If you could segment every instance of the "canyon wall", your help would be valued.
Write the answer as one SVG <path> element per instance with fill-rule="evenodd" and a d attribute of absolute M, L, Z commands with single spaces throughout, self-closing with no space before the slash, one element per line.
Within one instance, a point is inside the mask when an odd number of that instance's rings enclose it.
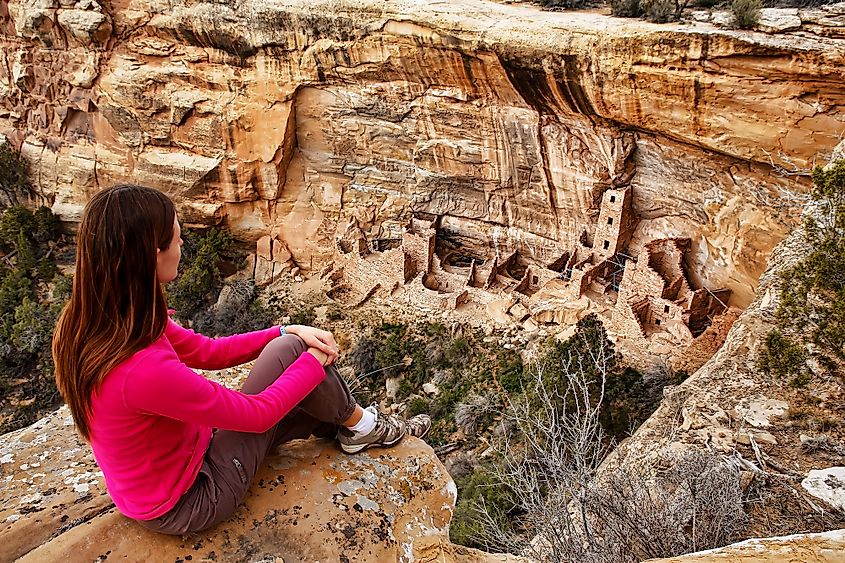
<path fill-rule="evenodd" d="M 785 170 L 809 169 L 819 153 L 829 152 L 845 128 L 845 5 L 802 12 L 803 28 L 778 35 L 720 30 L 707 23 L 656 25 L 587 13 L 542 12 L 537 8 L 472 0 L 449 2 L 325 0 L 191 1 L 0 0 L 0 132 L 31 160 L 39 194 L 64 220 L 77 221 L 83 204 L 100 187 L 127 180 L 153 185 L 173 195 L 186 224 L 221 224 L 249 242 L 271 233 L 286 245 L 297 265 L 307 272 L 320 269 L 334 257 L 337 239 L 350 232 L 362 233 L 372 246 L 397 240 L 409 216 L 440 217 L 441 235 L 484 258 L 516 250 L 538 263 L 549 263 L 581 241 L 591 242 L 604 190 L 632 186 L 634 210 L 640 220 L 628 252 L 635 254 L 653 238 L 691 237 L 690 270 L 697 283 L 733 289 L 732 305 L 748 305 L 772 248 L 794 227 L 808 183 L 799 176 L 774 174 L 772 163 Z"/>

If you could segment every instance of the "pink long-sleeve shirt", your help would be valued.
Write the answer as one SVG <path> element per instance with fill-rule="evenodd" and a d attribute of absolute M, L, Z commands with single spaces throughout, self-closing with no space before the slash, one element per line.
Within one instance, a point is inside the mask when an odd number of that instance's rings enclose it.
<path fill-rule="evenodd" d="M 168 320 L 168 325 L 162 337 L 115 367 L 105 378 L 101 386 L 92 396 L 91 444 L 95 458 L 104 474 L 107 488 L 118 509 L 129 518 L 148 520 L 164 515 L 195 482 L 214 428 L 256 433 L 264 432 L 275 424 L 318 385 L 325 377 L 323 366 L 312 354 L 304 353 L 272 384 L 259 394 L 251 395 L 228 389 L 195 373 L 192 369 L 222 369 L 255 359 L 267 343 L 279 336 L 279 327 L 216 339 L 207 338 Z"/>

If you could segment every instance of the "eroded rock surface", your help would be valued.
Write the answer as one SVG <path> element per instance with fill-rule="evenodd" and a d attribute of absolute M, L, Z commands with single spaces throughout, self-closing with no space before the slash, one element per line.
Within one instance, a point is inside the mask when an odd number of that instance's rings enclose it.
<path fill-rule="evenodd" d="M 799 534 L 788 536 L 749 540 L 721 548 L 667 559 L 651 560 L 647 563 L 713 563 L 720 562 L 743 563 L 780 563 L 784 562 L 817 563 L 839 563 L 844 560 L 845 546 L 845 530 L 835 530 L 829 532 L 810 534 Z"/>
<path fill-rule="evenodd" d="M 808 186 L 798 178 L 773 176 L 770 161 L 788 169 L 809 167 L 817 153 L 830 151 L 844 127 L 842 12 L 833 8 L 798 12 L 802 27 L 773 35 L 719 29 L 708 23 L 656 25 L 586 13 L 543 12 L 534 7 L 469 0 L 445 3 L 345 0 L 258 2 L 130 1 L 117 3 L 11 0 L 0 14 L 0 130 L 33 161 L 38 188 L 63 219 L 74 220 L 93 189 L 126 179 L 152 184 L 175 195 L 186 223 L 223 223 L 242 238 L 276 237 L 303 271 L 321 270 L 346 232 L 360 231 L 371 248 L 387 245 L 410 215 L 442 216 L 443 232 L 462 244 L 506 253 L 516 250 L 544 264 L 595 230 L 602 194 L 610 187 L 631 186 L 640 223 L 630 242 L 635 251 L 654 238 L 691 237 L 691 267 L 707 286 L 732 289 L 732 306 L 749 304 L 770 250 L 795 224 L 796 199 Z"/>
<path fill-rule="evenodd" d="M 450 545 L 447 531 L 457 493 L 453 482 L 429 446 L 413 438 L 390 450 L 376 449 L 349 457 L 328 440 L 298 441 L 282 447 L 266 460 L 246 501 L 229 520 L 205 532 L 181 538 L 151 533 L 119 514 L 106 493 L 102 476 L 94 463 L 89 448 L 77 440 L 66 406 L 34 425 L 6 435 L 0 441 L 0 561 L 95 561 L 102 557 L 142 561 L 186 560 L 255 561 L 279 556 L 285 561 L 410 561 L 417 550 L 420 554 L 415 560 L 459 561 L 464 553 L 470 561 L 503 561 L 508 560 Z M 418 546 L 419 538 L 429 538 Z"/>

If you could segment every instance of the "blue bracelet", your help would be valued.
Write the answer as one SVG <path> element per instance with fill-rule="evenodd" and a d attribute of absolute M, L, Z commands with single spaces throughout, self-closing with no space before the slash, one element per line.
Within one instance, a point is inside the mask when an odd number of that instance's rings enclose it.
<path fill-rule="evenodd" d="M 286 329 L 284 325 L 280 325 L 280 336 L 283 336 L 287 334 Z"/>

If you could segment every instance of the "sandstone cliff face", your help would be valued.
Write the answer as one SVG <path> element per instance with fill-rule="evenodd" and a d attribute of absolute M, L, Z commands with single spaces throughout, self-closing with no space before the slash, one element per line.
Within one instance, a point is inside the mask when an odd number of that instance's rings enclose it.
<path fill-rule="evenodd" d="M 230 519 L 205 532 L 182 537 L 154 534 L 119 514 L 106 493 L 102 477 L 87 446 L 79 442 L 66 406 L 32 426 L 4 435 L 0 447 L 0 561 L 96 561 L 118 559 L 132 561 L 301 561 L 394 562 L 423 561 L 493 563 L 521 561 L 513 557 L 492 555 L 449 544 L 448 533 L 456 491 L 454 483 L 429 446 L 416 439 L 408 439 L 392 450 L 376 449 L 349 457 L 329 442 L 321 440 L 299 441 L 286 445 L 266 459 L 245 502 Z"/>
<path fill-rule="evenodd" d="M 692 236 L 692 269 L 708 286 L 733 288 L 734 304 L 748 304 L 772 247 L 794 226 L 796 207 L 787 195 L 807 189 L 803 181 L 772 175 L 768 162 L 807 168 L 816 154 L 830 149 L 843 129 L 844 6 L 804 12 L 805 27 L 782 35 L 717 30 L 711 24 L 655 25 L 585 13 L 548 13 L 533 8 L 470 0 L 454 3 L 336 1 L 211 2 L 9 0 L 0 4 L 0 130 L 33 161 L 38 189 L 64 219 L 74 220 L 91 191 L 123 179 L 149 183 L 173 194 L 187 223 L 223 223 L 244 240 L 276 235 L 304 270 L 321 268 L 335 252 L 335 240 L 350 230 L 362 232 L 371 244 L 396 239 L 402 223 L 412 214 L 441 215 L 443 233 L 484 255 L 518 250 L 537 262 L 548 262 L 594 230 L 603 191 L 613 186 L 632 185 L 640 224 L 630 243 L 632 253 L 654 237 Z"/>
<path fill-rule="evenodd" d="M 812 250 L 802 226 L 794 231 L 773 250 L 767 271 L 760 278 L 759 294 L 734 323 L 719 351 L 694 374 L 679 386 L 665 389 L 661 406 L 630 438 L 622 442 L 604 463 L 604 470 L 610 470 L 618 464 L 650 466 L 665 451 L 707 450 L 721 455 L 724 462 L 743 472 L 743 482 L 747 486 L 753 482 L 762 501 L 746 505 L 750 518 L 749 533 L 762 536 L 787 534 L 799 530 L 819 531 L 842 527 L 845 522 L 845 483 L 841 478 L 845 464 L 845 451 L 842 447 L 845 431 L 841 423 L 845 414 L 845 390 L 840 380 L 815 374 L 806 389 L 794 388 L 786 380 L 763 373 L 757 367 L 757 361 L 766 337 L 774 328 L 780 299 L 781 273 L 795 265 Z M 820 546 L 828 540 L 842 542 L 841 532 L 833 537 L 788 539 L 772 544 L 780 550 L 771 553 L 803 553 L 818 540 Z M 751 556 L 757 544 L 748 544 L 735 551 L 728 550 L 713 559 L 758 561 Z M 821 204 L 812 201 L 803 212 L 817 218 L 824 217 Z M 845 141 L 833 150 L 834 160 L 845 159 Z M 806 561 L 827 561 L 823 546 L 820 556 Z M 708 561 L 712 559 L 690 557 L 692 561 Z"/>

